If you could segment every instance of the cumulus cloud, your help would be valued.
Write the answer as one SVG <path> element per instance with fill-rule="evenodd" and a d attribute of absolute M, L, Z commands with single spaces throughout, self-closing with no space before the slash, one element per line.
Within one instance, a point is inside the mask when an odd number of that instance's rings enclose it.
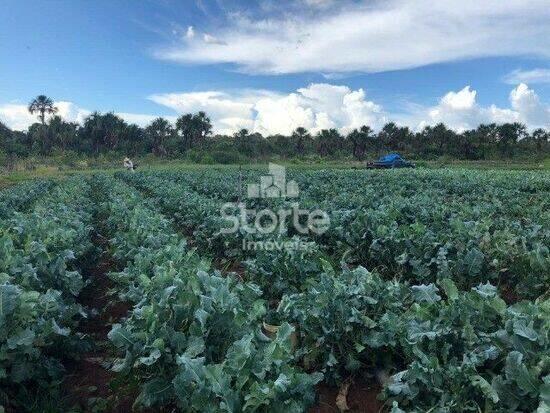
<path fill-rule="evenodd" d="M 16 130 L 23 130 L 33 123 L 37 121 L 36 117 L 30 114 L 27 109 L 27 105 L 13 104 L 4 104 L 0 106 L 0 121 L 7 125 L 9 127 Z"/>
<path fill-rule="evenodd" d="M 195 35 L 195 32 L 193 26 L 188 26 L 185 37 L 188 39 L 193 39 Z"/>
<path fill-rule="evenodd" d="M 91 113 L 91 111 L 79 107 L 73 103 L 68 101 L 59 101 L 54 103 L 58 110 L 56 114 L 62 118 L 67 121 L 73 122 L 82 123 L 87 116 Z"/>
<path fill-rule="evenodd" d="M 277 74 L 315 71 L 323 73 L 356 72 L 372 72 L 410 68 L 460 59 L 493 56 L 530 55 L 550 57 L 550 26 L 550 10 L 547 0 L 511 0 L 503 2 L 499 0 L 446 0 L 435 2 L 428 0 L 391 0 L 387 2 L 351 3 L 314 13 L 286 13 L 264 18 L 251 18 L 246 13 L 232 14 L 222 26 L 210 30 L 209 39 L 186 39 L 178 45 L 159 49 L 155 54 L 158 58 L 187 63 L 203 64 L 232 63 L 245 72 Z M 304 0 L 312 5 L 332 4 L 332 2 L 320 0 Z"/>
<path fill-rule="evenodd" d="M 266 135 L 279 133 L 284 134 L 290 133 L 299 126 L 315 131 L 326 128 L 337 128 L 343 131 L 347 131 L 365 124 L 380 126 L 386 121 L 386 116 L 381 107 L 373 102 L 368 100 L 363 89 L 353 90 L 346 86 L 339 86 L 327 84 L 312 84 L 293 93 L 285 94 L 260 90 L 256 91 L 248 90 L 229 92 L 212 91 L 200 92 L 164 94 L 149 96 L 152 101 L 171 108 L 180 113 L 206 111 L 212 119 L 214 128 L 219 133 L 231 133 L 241 128 L 246 128 Z"/>
<path fill-rule="evenodd" d="M 202 111 L 206 112 L 213 122 L 213 125 L 217 133 L 232 133 L 237 130 L 242 128 L 253 129 L 253 107 L 255 102 L 265 96 L 273 96 L 273 92 L 262 91 L 242 90 L 231 93 L 218 91 L 213 91 L 182 93 L 173 93 L 152 95 L 148 98 L 156 103 L 170 108 L 179 114 L 189 113 Z"/>
<path fill-rule="evenodd" d="M 37 115 L 30 114 L 26 105 L 15 103 L 9 103 L 5 104 L 0 104 L 0 120 L 10 128 L 14 130 L 25 130 L 34 123 L 38 122 Z M 72 102 L 66 101 L 57 101 L 53 104 L 58 110 L 56 114 L 66 121 L 82 124 L 91 111 L 80 107 Z M 134 123 L 142 127 L 147 125 L 158 116 L 154 115 L 119 112 L 115 114 L 129 123 Z M 176 120 L 176 116 L 168 116 L 167 119 L 173 122 Z"/>
<path fill-rule="evenodd" d="M 404 116 L 405 122 L 416 123 L 417 129 L 427 125 L 431 125 L 441 122 L 456 130 L 460 131 L 475 127 L 482 123 L 522 122 L 532 128 L 537 127 L 550 127 L 550 107 L 542 102 L 537 94 L 525 84 L 520 84 L 511 91 L 509 96 L 510 108 L 500 108 L 495 105 L 485 107 L 478 104 L 476 100 L 477 91 L 468 86 L 457 92 L 452 91 L 443 96 L 435 107 L 427 108 L 418 108 L 413 116 Z"/>
<path fill-rule="evenodd" d="M 9 127 L 15 130 L 24 130 L 34 123 L 38 122 L 37 116 L 29 113 L 27 105 L 12 103 L 9 103 L 0 105 L 0 120 Z M 67 121 L 80 123 L 91 111 L 78 107 L 74 103 L 66 101 L 58 101 L 53 103 L 58 110 L 56 114 Z"/>
<path fill-rule="evenodd" d="M 120 112 L 114 113 L 125 121 L 130 124 L 135 124 L 141 127 L 145 127 L 151 123 L 154 120 L 160 116 L 155 115 Z M 162 116 L 166 119 L 173 123 L 176 121 L 177 117 L 175 116 Z"/>
<path fill-rule="evenodd" d="M 521 121 L 529 125 L 550 127 L 550 106 L 543 104 L 537 94 L 525 84 L 522 83 L 510 92 L 510 100 L 512 108 L 519 114 Z"/>
<path fill-rule="evenodd" d="M 477 90 L 468 85 L 457 91 L 450 91 L 441 97 L 436 105 L 428 106 L 412 103 L 404 113 L 389 113 L 380 105 L 369 99 L 364 89 L 352 89 L 348 86 L 323 83 L 314 83 L 290 93 L 285 93 L 263 90 L 244 89 L 227 91 L 206 91 L 182 93 L 170 93 L 151 95 L 148 99 L 175 112 L 173 116 L 163 116 L 173 123 L 180 114 L 205 111 L 212 121 L 215 133 L 231 134 L 243 128 L 266 135 L 279 134 L 289 134 L 300 125 L 314 133 L 322 129 L 336 128 L 343 133 L 367 124 L 377 130 L 390 121 L 418 130 L 427 125 L 434 125 L 441 122 L 458 131 L 477 127 L 481 123 L 523 122 L 531 129 L 538 127 L 550 128 L 550 106 L 541 100 L 534 90 L 522 83 L 512 89 L 509 95 L 509 107 L 499 107 L 495 105 L 482 106 L 477 102 Z M 0 106 L 0 120 L 13 129 L 23 130 L 36 121 L 36 117 L 28 113 L 26 105 L 8 103 Z M 66 120 L 81 123 L 90 112 L 70 102 L 61 101 L 55 103 L 59 110 L 58 114 Z M 148 125 L 158 115 L 120 112 L 115 113 L 126 121 L 143 126 Z"/>
<path fill-rule="evenodd" d="M 550 83 L 550 69 L 537 68 L 530 70 L 515 70 L 509 73 L 504 77 L 504 81 L 510 84 L 527 83 L 531 84 L 542 83 Z"/>

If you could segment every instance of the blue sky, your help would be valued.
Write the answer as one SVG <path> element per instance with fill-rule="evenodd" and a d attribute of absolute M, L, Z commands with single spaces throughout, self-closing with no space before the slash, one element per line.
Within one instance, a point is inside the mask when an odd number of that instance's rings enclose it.
<path fill-rule="evenodd" d="M 391 119 L 414 128 L 441 120 L 460 130 L 480 122 L 519 120 L 531 126 L 550 126 L 550 28 L 550 13 L 547 1 L 441 1 L 436 8 L 426 1 L 281 0 L 243 1 L 230 0 L 60 1 L 36 1 L 4 0 L 0 18 L 0 120 L 15 128 L 24 129 L 32 120 L 22 106 L 41 92 L 60 102 L 60 113 L 68 119 L 80 121 L 91 110 L 114 111 L 130 121 L 145 125 L 154 115 L 173 117 L 185 111 L 205 110 L 211 114 L 216 129 L 228 133 L 242 126 L 266 133 L 285 132 L 300 124 L 312 129 L 335 127 L 346 130 L 365 122 L 377 127 Z"/>

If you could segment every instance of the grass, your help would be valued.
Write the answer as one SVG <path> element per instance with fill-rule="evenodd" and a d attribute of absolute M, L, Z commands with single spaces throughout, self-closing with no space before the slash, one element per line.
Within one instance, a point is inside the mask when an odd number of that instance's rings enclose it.
<path fill-rule="evenodd" d="M 41 165 L 31 170 L 19 170 L 11 172 L 0 172 L 0 189 L 13 185 L 26 180 L 37 178 L 50 178 L 55 179 L 77 174 L 87 175 L 100 172 L 105 173 L 112 173 L 123 170 L 122 165 L 118 166 L 115 162 L 104 165 L 92 166 L 85 168 L 73 168 L 65 166 Z M 416 161 L 418 168 L 440 169 L 445 168 L 489 170 L 501 169 L 512 170 L 550 170 L 550 158 L 538 162 L 517 160 L 479 161 L 446 160 Z M 230 164 L 217 164 L 211 165 L 190 163 L 182 160 L 163 160 L 147 158 L 137 161 L 139 165 L 138 170 L 191 170 L 220 169 L 234 169 L 240 166 L 246 169 L 265 169 L 267 163 L 253 163 L 240 165 Z M 366 163 L 357 161 L 340 161 L 310 162 L 295 160 L 293 161 L 278 161 L 276 162 L 289 168 L 304 169 L 363 169 Z"/>

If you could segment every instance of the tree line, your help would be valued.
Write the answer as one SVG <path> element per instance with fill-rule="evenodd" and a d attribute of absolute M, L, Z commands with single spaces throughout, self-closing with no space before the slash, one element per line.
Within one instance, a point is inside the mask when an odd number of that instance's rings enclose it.
<path fill-rule="evenodd" d="M 291 134 L 266 136 L 243 129 L 230 136 L 213 134 L 211 119 L 203 112 L 181 115 L 174 124 L 160 116 L 144 128 L 128 123 L 113 113 L 91 113 L 81 124 L 65 121 L 59 116 L 52 100 L 41 94 L 29 104 L 29 112 L 37 115 L 39 122 L 35 123 L 25 132 L 13 131 L 0 122 L 0 152 L 9 157 L 25 157 L 31 155 L 48 155 L 71 152 L 92 157 L 109 153 L 133 156 L 152 154 L 159 157 L 184 157 L 194 162 L 227 163 L 275 158 L 315 157 L 340 159 L 351 158 L 358 160 L 392 151 L 397 151 L 412 157 L 427 159 L 445 156 L 460 159 L 481 160 L 529 156 L 544 157 L 550 153 L 550 130 L 538 129 L 529 132 L 522 123 L 483 124 L 474 129 L 457 132 L 440 123 L 434 126 L 428 126 L 417 132 L 391 122 L 376 133 L 368 124 L 343 135 L 337 129 L 325 129 L 313 134 L 301 126 Z"/>

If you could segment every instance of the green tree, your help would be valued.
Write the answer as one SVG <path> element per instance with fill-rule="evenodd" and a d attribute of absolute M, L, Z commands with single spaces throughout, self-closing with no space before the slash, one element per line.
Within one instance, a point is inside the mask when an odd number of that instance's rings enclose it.
<path fill-rule="evenodd" d="M 398 128 L 396 124 L 392 122 L 385 124 L 384 126 L 378 135 L 382 145 L 387 149 L 392 150 L 398 150 Z"/>
<path fill-rule="evenodd" d="M 0 121 L 0 150 L 8 155 L 8 159 L 11 159 L 16 156 L 23 156 L 29 153 L 30 148 L 30 144 L 28 139 L 28 135 L 22 132 L 14 131 L 9 128 Z"/>
<path fill-rule="evenodd" d="M 119 138 L 116 149 L 122 150 L 126 154 L 136 156 L 134 155 L 143 154 L 151 151 L 151 147 L 147 143 L 145 136 L 144 130 L 137 125 L 133 124 L 128 125 L 124 123 L 120 130 Z"/>
<path fill-rule="evenodd" d="M 401 127 L 397 126 L 394 122 L 391 122 L 386 124 L 378 134 L 380 142 L 386 149 L 398 151 L 399 150 L 403 150 L 412 145 L 412 133 L 408 127 Z"/>
<path fill-rule="evenodd" d="M 291 139 L 294 144 L 294 148 L 296 152 L 299 156 L 303 156 L 305 154 L 306 146 L 309 142 L 311 140 L 311 136 L 307 130 L 302 127 L 298 127 L 292 134 Z"/>
<path fill-rule="evenodd" d="M 475 135 L 473 139 L 473 144 L 476 155 L 476 159 L 487 159 L 490 155 L 493 150 L 496 146 L 498 134 L 498 126 L 494 123 L 489 124 L 482 124 L 477 127 L 475 131 Z"/>
<path fill-rule="evenodd" d="M 515 144 L 520 140 L 527 136 L 527 131 L 526 126 L 517 122 L 512 123 L 506 123 L 498 126 L 497 131 L 497 145 L 500 151 L 503 156 L 511 157 L 513 155 Z"/>
<path fill-rule="evenodd" d="M 537 151 L 541 152 L 545 150 L 545 149 L 548 145 L 550 141 L 550 132 L 541 128 L 538 128 L 533 131 L 531 135 L 531 139 L 534 143 L 537 150 Z"/>
<path fill-rule="evenodd" d="M 293 143 L 292 142 L 291 137 L 285 135 L 278 134 L 272 135 L 267 137 L 266 139 L 273 152 L 277 155 L 285 157 L 291 157 L 294 153 Z"/>
<path fill-rule="evenodd" d="M 211 133 L 212 131 L 212 125 L 210 119 L 206 114 L 207 113 L 201 111 L 196 114 L 186 114 L 179 117 L 176 122 L 176 129 L 181 139 L 181 146 L 183 152 L 193 147 L 197 144 L 204 142 Z"/>
<path fill-rule="evenodd" d="M 317 153 L 322 156 L 334 155 L 341 149 L 343 142 L 343 138 L 340 134 L 336 129 L 323 129 L 317 134 L 315 138 L 316 146 Z"/>
<path fill-rule="evenodd" d="M 374 132 L 370 126 L 364 125 L 359 130 L 355 129 L 348 135 L 348 139 L 352 145 L 352 153 L 355 159 L 359 160 L 363 160 L 368 148 L 377 152 L 380 148 L 380 142 L 377 138 Z"/>
<path fill-rule="evenodd" d="M 414 146 L 417 152 L 423 155 L 434 155 L 439 156 L 448 154 L 450 149 L 457 144 L 457 133 L 448 128 L 443 123 L 439 123 L 434 126 L 426 126 L 414 139 L 415 142 Z"/>
<path fill-rule="evenodd" d="M 169 121 L 161 117 L 159 117 L 152 121 L 150 125 L 146 127 L 145 132 L 147 138 L 150 142 L 151 148 L 153 153 L 158 156 L 167 156 L 167 144 L 170 139 L 174 134 L 174 130 L 172 126 Z"/>
<path fill-rule="evenodd" d="M 119 117 L 112 113 L 102 114 L 98 112 L 94 112 L 86 118 L 83 125 L 79 130 L 79 136 L 85 145 L 89 146 L 94 154 L 98 154 L 102 151 L 107 150 L 113 150 L 117 149 L 120 139 L 126 127 L 126 123 Z"/>
<path fill-rule="evenodd" d="M 64 121 L 61 117 L 56 115 L 50 119 L 47 127 L 48 143 L 47 151 L 49 151 L 54 148 L 57 148 L 63 151 L 70 149 L 74 149 L 76 142 L 77 124 L 75 123 Z"/>
<path fill-rule="evenodd" d="M 45 125 L 45 118 L 46 114 L 55 114 L 58 110 L 54 105 L 53 101 L 48 97 L 44 95 L 39 95 L 28 105 L 28 110 L 31 114 L 38 113 L 38 117 L 42 125 Z"/>

